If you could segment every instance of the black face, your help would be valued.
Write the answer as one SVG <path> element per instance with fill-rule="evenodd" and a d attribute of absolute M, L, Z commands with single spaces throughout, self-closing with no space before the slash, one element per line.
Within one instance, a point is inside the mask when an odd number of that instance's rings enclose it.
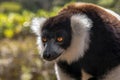
<path fill-rule="evenodd" d="M 56 20 L 56 17 L 53 18 L 51 18 L 47 20 L 43 27 L 42 32 L 42 40 L 45 50 L 44 48 L 43 57 L 44 59 L 49 61 L 53 60 L 57 58 L 70 46 L 71 40 L 71 34 L 70 21 L 67 19 L 56 21 L 59 19 Z"/>

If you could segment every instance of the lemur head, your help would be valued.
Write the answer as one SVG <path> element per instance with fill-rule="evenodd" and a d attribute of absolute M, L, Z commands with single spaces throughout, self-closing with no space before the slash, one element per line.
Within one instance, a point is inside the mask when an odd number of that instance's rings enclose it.
<path fill-rule="evenodd" d="M 89 39 L 88 32 L 88 31 L 91 26 L 91 20 L 87 18 L 87 16 L 82 14 L 68 15 L 64 14 L 66 15 L 59 15 L 52 17 L 48 19 L 42 18 L 38 19 L 34 19 L 32 23 L 33 23 L 32 28 L 33 31 L 38 35 L 38 39 L 37 39 L 39 47 L 39 48 L 42 53 L 41 52 L 42 58 L 43 58 L 48 61 L 57 60 L 55 59 L 67 60 L 69 62 L 74 61 L 72 60 L 79 58 L 77 57 L 83 56 L 84 50 L 89 46 L 85 45 L 89 42 L 88 37 Z M 37 27 L 38 25 L 38 29 Z"/>
<path fill-rule="evenodd" d="M 70 63 L 73 61 L 78 60 L 78 58 L 83 56 L 85 51 L 88 49 L 89 39 L 89 31 L 92 25 L 92 23 L 91 19 L 87 18 L 89 17 L 81 11 L 82 12 L 78 12 L 77 6 L 72 7 L 73 5 L 69 6 L 67 7 L 69 8 L 63 8 L 59 14 L 53 17 L 47 18 L 49 19 L 43 18 L 41 18 L 33 19 L 32 24 L 32 29 L 38 36 L 37 42 L 40 53 L 42 56 L 42 58 L 48 61 L 57 60 L 64 60 Z"/>
<path fill-rule="evenodd" d="M 65 8 L 59 12 L 59 14 L 53 17 L 47 18 L 49 19 L 43 18 L 38 18 L 33 20 L 32 25 L 32 29 L 38 36 L 37 42 L 38 44 L 39 50 L 41 53 L 42 57 L 46 60 L 50 61 L 55 60 L 65 60 L 69 63 L 73 61 L 77 60 L 85 54 L 85 52 L 89 47 L 90 37 L 90 33 L 91 27 L 92 27 L 98 23 L 94 23 L 94 22 L 98 22 L 99 23 L 101 21 L 105 23 L 110 23 L 114 21 L 112 20 L 115 20 L 114 16 L 108 13 L 108 11 L 102 8 L 92 4 L 78 3 L 77 4 L 69 5 Z"/>

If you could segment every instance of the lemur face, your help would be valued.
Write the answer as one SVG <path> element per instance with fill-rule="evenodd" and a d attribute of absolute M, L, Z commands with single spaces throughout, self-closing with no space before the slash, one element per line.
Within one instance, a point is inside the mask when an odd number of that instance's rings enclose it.
<path fill-rule="evenodd" d="M 59 20 L 58 17 L 52 17 L 54 18 L 49 18 L 44 24 L 41 30 L 41 40 L 43 45 L 44 51 L 43 50 L 43 55 L 42 57 L 46 60 L 50 61 L 56 59 L 61 55 L 62 55 L 65 50 L 70 46 L 71 39 L 71 35 L 70 20 L 67 18 L 59 17 Z M 60 21 L 57 21 L 58 20 Z"/>
<path fill-rule="evenodd" d="M 50 19 L 42 18 L 35 19 L 31 22 L 33 23 L 31 28 L 38 37 L 37 38 L 37 42 L 39 50 L 40 53 L 43 59 L 50 61 L 58 59 L 59 60 L 65 60 L 70 63 L 74 60 L 76 60 L 84 55 L 84 51 L 88 48 L 89 38 L 89 30 L 91 26 L 91 20 L 85 15 L 81 14 L 71 15 L 66 14 L 64 15 L 58 15 L 54 17 L 48 18 Z"/>

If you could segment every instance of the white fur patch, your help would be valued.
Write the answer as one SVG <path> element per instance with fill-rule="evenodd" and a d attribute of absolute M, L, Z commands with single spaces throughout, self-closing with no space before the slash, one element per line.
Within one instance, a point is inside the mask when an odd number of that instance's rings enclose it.
<path fill-rule="evenodd" d="M 70 63 L 77 60 L 81 57 L 83 57 L 84 54 L 87 49 L 88 49 L 90 40 L 89 39 L 89 33 L 90 35 L 89 31 L 92 26 L 92 22 L 86 15 L 80 14 L 75 14 L 77 15 L 73 15 L 71 18 L 71 21 L 72 33 L 73 31 L 72 35 L 72 39 L 70 47 L 62 54 L 60 58 L 61 60 L 65 60 L 69 63 Z"/>
<path fill-rule="evenodd" d="M 56 63 L 55 65 L 55 69 L 57 78 L 57 80 L 76 80 L 70 77 L 66 74 L 63 72 L 62 71 L 59 67 L 59 65 L 58 67 Z"/>
<path fill-rule="evenodd" d="M 38 48 L 40 53 L 42 53 L 44 51 L 43 48 L 44 50 L 43 45 L 41 39 L 41 29 L 44 23 L 47 19 L 45 18 L 34 18 L 32 21 L 31 28 L 34 33 L 38 36 L 37 39 Z"/>
<path fill-rule="evenodd" d="M 102 80 L 120 80 L 120 65 L 114 68 L 114 69 L 107 73 L 108 74 L 104 76 L 106 77 Z"/>
<path fill-rule="evenodd" d="M 31 28 L 34 33 L 39 36 L 40 34 L 40 32 L 41 28 L 46 20 L 46 18 L 33 18 L 31 24 Z"/>

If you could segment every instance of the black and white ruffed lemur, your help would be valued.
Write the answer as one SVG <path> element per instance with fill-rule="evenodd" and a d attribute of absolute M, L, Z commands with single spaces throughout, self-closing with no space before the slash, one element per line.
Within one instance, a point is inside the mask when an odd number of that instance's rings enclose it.
<path fill-rule="evenodd" d="M 55 16 L 48 18 L 37 18 L 33 19 L 32 24 L 32 29 L 37 36 L 37 41 L 38 47 L 41 52 L 42 58 L 48 61 L 54 61 L 55 63 L 55 68 L 57 79 L 58 80 L 120 80 L 120 16 L 114 12 L 110 10 L 104 8 L 90 3 L 73 3 L 66 6 Z"/>

